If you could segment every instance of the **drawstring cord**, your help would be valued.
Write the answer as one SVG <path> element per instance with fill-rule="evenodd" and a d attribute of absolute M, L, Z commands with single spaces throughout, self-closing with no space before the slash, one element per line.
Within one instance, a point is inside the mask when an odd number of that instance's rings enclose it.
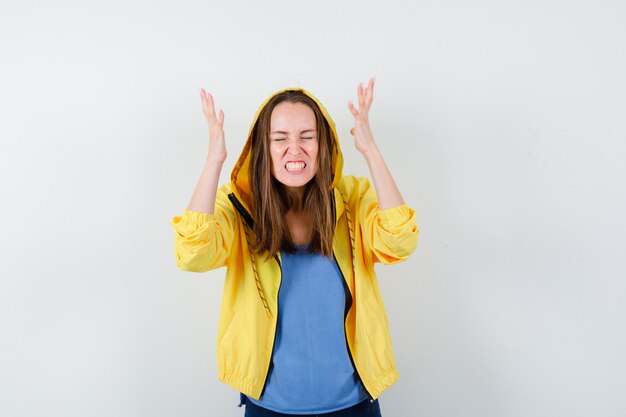
<path fill-rule="evenodd" d="M 248 251 L 250 255 L 257 292 L 268 317 L 273 317 L 263 292 L 258 275 L 256 264 L 255 255 L 248 249 L 251 247 L 250 242 L 251 239 L 249 230 L 252 230 L 254 221 L 250 215 L 237 198 L 232 192 L 227 196 L 233 205 L 240 214 L 243 220 L 243 224 Z"/>
<path fill-rule="evenodd" d="M 272 314 L 265 297 L 261 286 L 257 271 L 255 257 L 253 253 L 249 252 L 252 264 L 253 272 L 258 294 L 261 301 L 268 317 L 272 317 Z M 250 249 L 250 239 L 248 225 L 244 223 L 244 229 L 246 237 L 246 243 Z"/>

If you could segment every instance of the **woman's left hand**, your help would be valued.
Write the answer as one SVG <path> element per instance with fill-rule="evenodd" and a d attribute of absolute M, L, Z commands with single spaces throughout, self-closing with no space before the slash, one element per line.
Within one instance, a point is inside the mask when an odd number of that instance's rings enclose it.
<path fill-rule="evenodd" d="M 356 149 L 365 156 L 371 151 L 377 149 L 369 123 L 369 112 L 373 99 L 373 94 L 375 79 L 373 76 L 369 81 L 368 85 L 365 89 L 360 82 L 357 90 L 358 98 L 358 110 L 353 104 L 351 100 L 348 104 L 348 108 L 354 117 L 355 126 L 349 131 L 354 137 Z"/>

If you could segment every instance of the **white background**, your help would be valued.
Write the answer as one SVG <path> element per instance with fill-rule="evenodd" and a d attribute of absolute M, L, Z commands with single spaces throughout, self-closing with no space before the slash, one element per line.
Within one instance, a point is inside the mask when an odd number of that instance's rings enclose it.
<path fill-rule="evenodd" d="M 626 3 L 619 1 L 369 1 L 175 2 L 80 1 L 34 2 L 2 1 L 0 10 L 0 164 L 2 232 L 0 236 L 0 416 L 243 416 L 236 391 L 217 381 L 215 338 L 224 269 L 202 274 L 179 272 L 175 265 L 170 219 L 184 211 L 200 173 L 207 148 L 207 127 L 201 111 L 199 87 L 212 91 L 224 115 L 229 156 L 220 181 L 227 181 L 258 105 L 277 89 L 300 85 L 317 96 L 336 120 L 346 161 L 345 173 L 369 176 L 367 166 L 351 141 L 348 100 L 355 100 L 357 83 L 377 76 L 371 121 L 375 136 L 407 203 L 418 212 L 419 247 L 406 263 L 377 269 L 389 317 L 400 380 L 379 398 L 384 416 L 499 417 L 622 416 L 626 414 L 625 200 L 626 156 Z"/>

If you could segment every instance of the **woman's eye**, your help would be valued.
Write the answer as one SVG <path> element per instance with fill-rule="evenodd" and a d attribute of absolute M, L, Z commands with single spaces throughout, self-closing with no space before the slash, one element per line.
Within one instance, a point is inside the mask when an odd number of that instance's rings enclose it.
<path fill-rule="evenodd" d="M 313 139 L 313 137 L 302 137 L 302 139 Z"/>
<path fill-rule="evenodd" d="M 285 138 L 275 138 L 272 140 L 277 141 L 283 141 L 287 139 Z"/>

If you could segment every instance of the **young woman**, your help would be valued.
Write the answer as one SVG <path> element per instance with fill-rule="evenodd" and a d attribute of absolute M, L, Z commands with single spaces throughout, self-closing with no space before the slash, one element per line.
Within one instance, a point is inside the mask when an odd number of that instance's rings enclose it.
<path fill-rule="evenodd" d="M 175 252 L 179 269 L 200 272 L 227 266 L 218 328 L 217 353 L 219 379 L 240 392 L 241 404 L 246 404 L 245 416 L 327 415 L 332 416 L 381 416 L 377 398 L 398 379 L 386 315 L 374 268 L 374 263 L 392 264 L 406 259 L 416 247 L 418 234 L 414 211 L 405 204 L 373 137 L 368 116 L 373 97 L 375 79 L 371 79 L 366 87 L 358 86 L 358 108 L 350 102 L 347 106 L 354 117 L 354 144 L 367 162 L 374 185 L 374 190 L 368 179 L 342 175 L 343 160 L 334 123 L 321 103 L 306 90 L 295 88 L 279 91 L 264 102 L 256 113 L 247 141 L 227 183 L 218 188 L 218 178 L 227 155 L 223 128 L 224 113 L 216 114 L 212 96 L 201 89 L 203 110 L 209 125 L 209 147 L 206 163 L 187 209 L 170 222 L 175 230 Z"/>

